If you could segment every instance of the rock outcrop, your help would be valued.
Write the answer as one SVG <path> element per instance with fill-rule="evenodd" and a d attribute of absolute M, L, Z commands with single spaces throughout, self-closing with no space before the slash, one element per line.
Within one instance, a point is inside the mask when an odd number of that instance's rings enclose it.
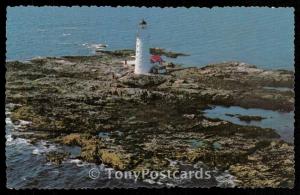
<path fill-rule="evenodd" d="M 146 168 L 155 169 L 174 169 L 167 159 L 193 164 L 199 162 L 203 162 L 212 168 L 217 168 L 221 170 L 228 170 L 237 178 L 236 185 L 244 187 L 291 187 L 294 181 L 293 172 L 293 146 L 279 140 L 279 135 L 272 129 L 238 125 L 225 121 L 204 117 L 202 111 L 211 105 L 238 106 L 249 108 L 259 108 L 284 111 L 292 111 L 294 107 L 294 91 L 273 90 L 266 87 L 280 87 L 293 88 L 293 72 L 282 70 L 263 70 L 247 64 L 232 62 L 210 65 L 200 68 L 178 68 L 168 67 L 165 75 L 134 75 L 132 67 L 125 66 L 119 61 L 132 53 L 119 51 L 105 53 L 100 56 L 82 56 L 34 59 L 27 62 L 6 62 L 6 103 L 17 105 L 10 109 L 12 121 L 16 123 L 20 120 L 30 121 L 25 130 L 18 132 L 18 136 L 22 136 L 22 131 L 27 138 L 34 139 L 40 139 L 39 135 L 43 134 L 43 139 L 68 145 L 76 145 L 81 147 L 81 158 L 86 161 L 97 163 L 103 163 L 120 170 L 134 170 Z M 59 164 L 66 156 L 59 154 L 59 158 L 53 158 L 54 153 L 49 156 L 49 160 Z M 99 136 L 99 133 L 107 133 L 107 136 Z M 24 132 L 35 132 L 29 135 Z"/>

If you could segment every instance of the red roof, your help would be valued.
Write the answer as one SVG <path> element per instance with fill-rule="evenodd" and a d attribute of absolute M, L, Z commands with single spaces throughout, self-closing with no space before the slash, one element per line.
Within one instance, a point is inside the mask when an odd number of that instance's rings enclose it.
<path fill-rule="evenodd" d="M 156 55 L 152 55 L 151 57 L 151 61 L 152 63 L 163 62 L 162 58 L 160 57 L 162 56 Z"/>

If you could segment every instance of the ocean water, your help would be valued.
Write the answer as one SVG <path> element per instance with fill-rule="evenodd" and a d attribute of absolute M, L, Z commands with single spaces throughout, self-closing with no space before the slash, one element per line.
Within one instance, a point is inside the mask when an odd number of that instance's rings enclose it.
<path fill-rule="evenodd" d="M 178 58 L 174 61 L 191 66 L 203 66 L 207 64 L 228 61 L 240 61 L 268 69 L 294 69 L 294 19 L 293 8 L 276 8 L 260 7 L 240 8 L 236 7 L 218 8 L 145 8 L 123 7 L 114 8 L 108 7 L 8 7 L 7 12 L 7 24 L 6 28 L 7 44 L 7 60 L 24 60 L 39 56 L 88 55 L 93 55 L 93 51 L 89 48 L 92 44 L 101 43 L 108 44 L 108 49 L 135 48 L 135 39 L 138 22 L 143 18 L 149 23 L 150 42 L 152 47 L 160 47 L 189 54 L 190 56 Z"/>

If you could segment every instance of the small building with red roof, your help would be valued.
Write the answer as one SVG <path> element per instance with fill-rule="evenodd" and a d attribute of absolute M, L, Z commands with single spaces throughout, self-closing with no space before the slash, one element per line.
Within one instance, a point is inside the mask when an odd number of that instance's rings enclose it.
<path fill-rule="evenodd" d="M 162 64 L 163 60 L 160 55 L 152 55 L 150 59 L 151 63 L 155 64 L 156 63 Z"/>

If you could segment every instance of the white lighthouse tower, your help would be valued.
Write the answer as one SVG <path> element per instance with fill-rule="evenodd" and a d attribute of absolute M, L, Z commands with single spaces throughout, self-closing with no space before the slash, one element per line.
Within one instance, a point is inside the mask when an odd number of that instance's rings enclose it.
<path fill-rule="evenodd" d="M 151 63 L 150 62 L 150 53 L 148 44 L 149 42 L 149 37 L 147 24 L 145 20 L 143 20 L 139 23 L 136 41 L 136 48 L 135 67 L 135 74 L 145 74 L 149 73 L 152 67 Z"/>

